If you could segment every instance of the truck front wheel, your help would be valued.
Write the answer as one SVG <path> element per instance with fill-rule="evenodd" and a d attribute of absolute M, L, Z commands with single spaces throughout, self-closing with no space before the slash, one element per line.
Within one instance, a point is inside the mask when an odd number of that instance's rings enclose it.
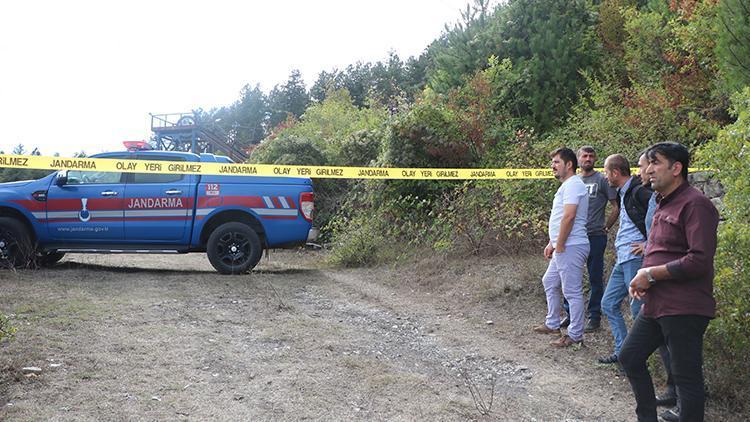
<path fill-rule="evenodd" d="M 28 265 L 33 254 L 33 249 L 29 234 L 23 223 L 14 218 L 6 217 L 0 217 L 0 268 L 11 268 L 24 267 Z"/>
<path fill-rule="evenodd" d="M 221 274 L 240 274 L 251 270 L 260 260 L 262 253 L 261 243 L 257 234 L 252 228 L 245 224 L 237 222 L 229 222 L 221 225 L 212 232 L 207 243 L 207 255 L 213 267 Z"/>

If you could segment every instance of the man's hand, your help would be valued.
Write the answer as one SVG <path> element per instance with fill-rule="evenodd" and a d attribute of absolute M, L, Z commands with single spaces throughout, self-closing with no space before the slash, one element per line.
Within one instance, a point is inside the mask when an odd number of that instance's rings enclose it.
<path fill-rule="evenodd" d="M 629 291 L 630 296 L 636 299 L 641 300 L 645 297 L 646 292 L 651 286 L 648 280 L 646 273 L 645 268 L 640 268 L 635 276 L 631 281 Z"/>
<path fill-rule="evenodd" d="M 555 252 L 558 254 L 561 254 L 565 252 L 565 248 L 564 244 L 557 244 L 559 245 L 555 248 Z"/>
<path fill-rule="evenodd" d="M 631 243 L 631 253 L 635 255 L 643 255 L 644 251 L 645 242 L 634 242 L 636 243 Z"/>
<path fill-rule="evenodd" d="M 544 257 L 547 259 L 551 259 L 552 255 L 555 250 L 551 243 L 548 243 L 544 250 Z"/>

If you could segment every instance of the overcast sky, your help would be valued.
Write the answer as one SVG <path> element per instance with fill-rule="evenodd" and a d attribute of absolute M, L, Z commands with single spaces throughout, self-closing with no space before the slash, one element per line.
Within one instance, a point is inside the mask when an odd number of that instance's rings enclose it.
<path fill-rule="evenodd" d="M 418 54 L 443 31 L 445 23 L 456 23 L 468 0 L 359 0 L 193 1 L 132 0 L 122 1 L 24 1 L 0 2 L 0 149 L 8 153 L 20 142 L 30 151 L 36 146 L 45 156 L 58 152 L 65 157 L 82 150 L 88 154 L 123 149 L 122 141 L 150 138 L 149 113 L 177 112 L 227 105 L 237 100 L 243 85 L 259 83 L 266 93 L 276 84 L 285 82 L 292 68 L 301 70 L 309 89 L 320 71 L 341 68 L 359 61 L 383 60 L 393 50 L 403 59 Z"/>

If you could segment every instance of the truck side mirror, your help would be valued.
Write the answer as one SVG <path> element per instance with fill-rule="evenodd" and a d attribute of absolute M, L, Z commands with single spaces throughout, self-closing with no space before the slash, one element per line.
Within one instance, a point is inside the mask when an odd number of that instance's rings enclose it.
<path fill-rule="evenodd" d="M 62 170 L 58 172 L 56 177 L 55 182 L 56 185 L 61 187 L 68 183 L 68 170 Z"/>

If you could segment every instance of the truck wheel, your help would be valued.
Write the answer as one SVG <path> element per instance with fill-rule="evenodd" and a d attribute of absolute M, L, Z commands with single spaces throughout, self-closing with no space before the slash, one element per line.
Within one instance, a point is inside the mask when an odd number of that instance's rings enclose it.
<path fill-rule="evenodd" d="M 64 257 L 65 253 L 63 252 L 52 251 L 48 252 L 42 252 L 41 256 L 38 256 L 37 261 L 38 264 L 43 267 L 51 267 L 53 266 Z"/>
<path fill-rule="evenodd" d="M 229 222 L 221 225 L 212 232 L 207 243 L 207 255 L 213 267 L 221 274 L 240 274 L 249 271 L 259 262 L 262 252 L 260 240 L 257 234 L 252 228 L 245 224 L 237 222 Z"/>
<path fill-rule="evenodd" d="M 33 256 L 33 249 L 29 234 L 22 222 L 14 218 L 6 217 L 0 217 L 0 268 L 11 268 L 24 267 L 28 265 L 31 257 Z"/>

